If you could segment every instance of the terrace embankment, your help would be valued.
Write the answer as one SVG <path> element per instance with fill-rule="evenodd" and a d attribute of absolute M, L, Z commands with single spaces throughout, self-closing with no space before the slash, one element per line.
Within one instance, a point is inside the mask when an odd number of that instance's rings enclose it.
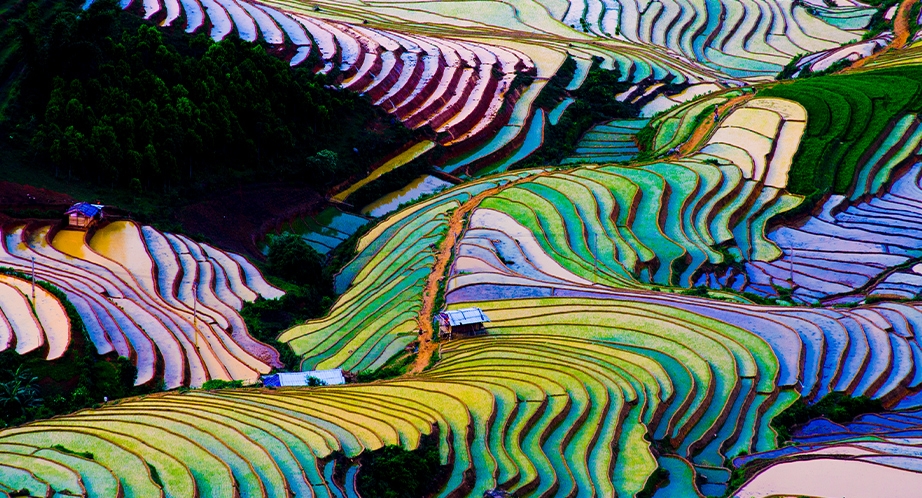
<path fill-rule="evenodd" d="M 459 206 L 452 214 L 448 224 L 448 230 L 437 250 L 435 263 L 426 281 L 422 296 L 422 306 L 419 313 L 418 323 L 421 332 L 419 338 L 419 351 L 415 362 L 410 372 L 414 374 L 420 373 L 429 365 L 430 359 L 437 347 L 433 340 L 434 333 L 433 322 L 437 297 L 439 293 L 440 286 L 446 275 L 448 268 L 465 228 L 465 221 L 470 213 L 485 199 L 521 182 L 533 180 L 537 176 L 544 176 L 552 172 L 545 171 L 533 176 L 527 176 L 481 192 Z"/>
<path fill-rule="evenodd" d="M 693 154 L 700 150 L 702 146 L 719 124 L 719 120 L 709 114 L 704 116 L 701 123 L 687 141 L 679 147 L 679 155 L 684 156 Z M 726 117 L 733 109 L 751 99 L 755 95 L 747 93 L 731 99 L 725 103 L 718 105 L 716 109 L 718 116 L 722 116 Z"/>
<path fill-rule="evenodd" d="M 850 69 L 857 69 L 863 67 L 869 62 L 894 49 L 898 50 L 905 47 L 911 35 L 910 24 L 910 17 L 912 8 L 918 0 L 902 0 L 896 14 L 893 19 L 894 37 L 892 41 L 885 47 L 881 50 L 869 56 L 860 59 L 850 66 Z"/>

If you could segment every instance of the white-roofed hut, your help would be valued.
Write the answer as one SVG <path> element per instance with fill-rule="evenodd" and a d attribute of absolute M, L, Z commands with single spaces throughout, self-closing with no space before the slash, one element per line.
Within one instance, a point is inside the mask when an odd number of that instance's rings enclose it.
<path fill-rule="evenodd" d="M 315 385 L 338 385 L 345 384 L 346 380 L 342 369 L 330 369 L 326 370 L 317 370 L 297 372 L 284 372 L 262 376 L 263 385 L 267 387 L 296 387 L 311 386 L 311 378 L 316 379 L 319 383 L 315 381 Z"/>
<path fill-rule="evenodd" d="M 485 323 L 491 321 L 479 307 L 461 309 L 445 311 L 438 314 L 438 318 L 440 325 L 440 334 L 451 339 L 457 336 L 465 337 L 486 334 Z"/>

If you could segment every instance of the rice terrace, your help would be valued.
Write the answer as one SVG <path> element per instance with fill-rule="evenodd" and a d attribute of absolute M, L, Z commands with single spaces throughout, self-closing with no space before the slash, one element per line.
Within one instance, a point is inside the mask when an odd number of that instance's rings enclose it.
<path fill-rule="evenodd" d="M 520 497 L 922 497 L 922 0 L 0 0 L 0 497 L 312 497 L 323 498 Z"/>

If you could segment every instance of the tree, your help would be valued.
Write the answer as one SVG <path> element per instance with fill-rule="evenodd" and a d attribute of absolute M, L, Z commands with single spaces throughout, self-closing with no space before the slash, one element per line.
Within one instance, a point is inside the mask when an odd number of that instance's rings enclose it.
<path fill-rule="evenodd" d="M 438 437 L 429 436 L 422 439 L 418 448 L 409 452 L 398 445 L 389 445 L 377 450 L 364 453 L 361 458 L 362 471 L 358 473 L 357 487 L 361 496 L 373 496 L 383 498 L 415 498 L 429 495 L 438 489 L 446 477 L 448 466 L 441 466 Z"/>
<path fill-rule="evenodd" d="M 272 272 L 300 285 L 306 285 L 315 286 L 321 284 L 323 280 L 323 274 L 322 267 L 323 259 L 321 255 L 311 247 L 298 235 L 286 232 L 280 235 L 270 235 L 269 243 L 268 262 Z"/>
<path fill-rule="evenodd" d="M 318 152 L 306 160 L 306 169 L 304 173 L 305 178 L 315 177 L 318 176 L 325 179 L 333 178 L 337 172 L 338 166 L 338 155 L 333 151 L 325 149 Z"/>
<path fill-rule="evenodd" d="M 0 406 L 3 406 L 5 410 L 17 410 L 21 415 L 28 408 L 40 405 L 43 401 L 39 396 L 38 388 L 35 386 L 39 378 L 32 376 L 30 372 L 21 365 L 13 372 L 13 379 L 7 382 L 0 383 Z"/>

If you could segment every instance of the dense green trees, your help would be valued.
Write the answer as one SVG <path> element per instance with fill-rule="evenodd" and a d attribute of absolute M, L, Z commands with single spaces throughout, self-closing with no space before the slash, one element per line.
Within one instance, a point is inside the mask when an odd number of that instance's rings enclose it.
<path fill-rule="evenodd" d="M 279 235 L 268 234 L 268 264 L 271 272 L 291 282 L 302 285 L 320 286 L 324 284 L 323 267 L 324 257 L 306 243 L 299 235 L 286 232 Z"/>
<path fill-rule="evenodd" d="M 372 496 L 380 498 L 417 498 L 435 492 L 447 475 L 448 466 L 440 465 L 439 444 L 436 436 L 429 436 L 422 439 L 419 448 L 413 451 L 408 451 L 397 445 L 389 445 L 377 450 L 364 453 L 361 457 L 361 470 L 358 474 L 357 487 L 361 496 Z"/>
<path fill-rule="evenodd" d="M 329 310 L 334 295 L 333 284 L 333 274 L 353 256 L 354 242 L 342 246 L 328 262 L 299 236 L 287 232 L 280 235 L 269 235 L 266 271 L 276 285 L 280 286 L 287 294 L 277 299 L 267 300 L 260 298 L 253 302 L 245 303 L 241 313 L 251 335 L 279 351 L 281 360 L 288 369 L 298 369 L 301 358 L 293 352 L 290 346 L 277 340 L 278 335 L 283 331 L 306 320 L 321 316 Z"/>
<path fill-rule="evenodd" d="M 122 10 L 111 0 L 99 0 L 86 13 L 73 8 L 64 9 L 51 21 L 23 16 L 21 34 L 28 64 L 18 98 L 18 131 L 40 157 L 56 166 L 58 173 L 127 188 L 135 178 L 147 189 L 182 186 L 196 182 L 227 182 L 235 180 L 298 181 L 319 187 L 361 172 L 381 156 L 408 141 L 412 132 L 357 95 L 328 87 L 326 78 L 305 69 L 291 69 L 285 61 L 266 52 L 266 47 L 231 38 L 216 44 L 203 34 L 193 36 L 167 31 Z"/>

